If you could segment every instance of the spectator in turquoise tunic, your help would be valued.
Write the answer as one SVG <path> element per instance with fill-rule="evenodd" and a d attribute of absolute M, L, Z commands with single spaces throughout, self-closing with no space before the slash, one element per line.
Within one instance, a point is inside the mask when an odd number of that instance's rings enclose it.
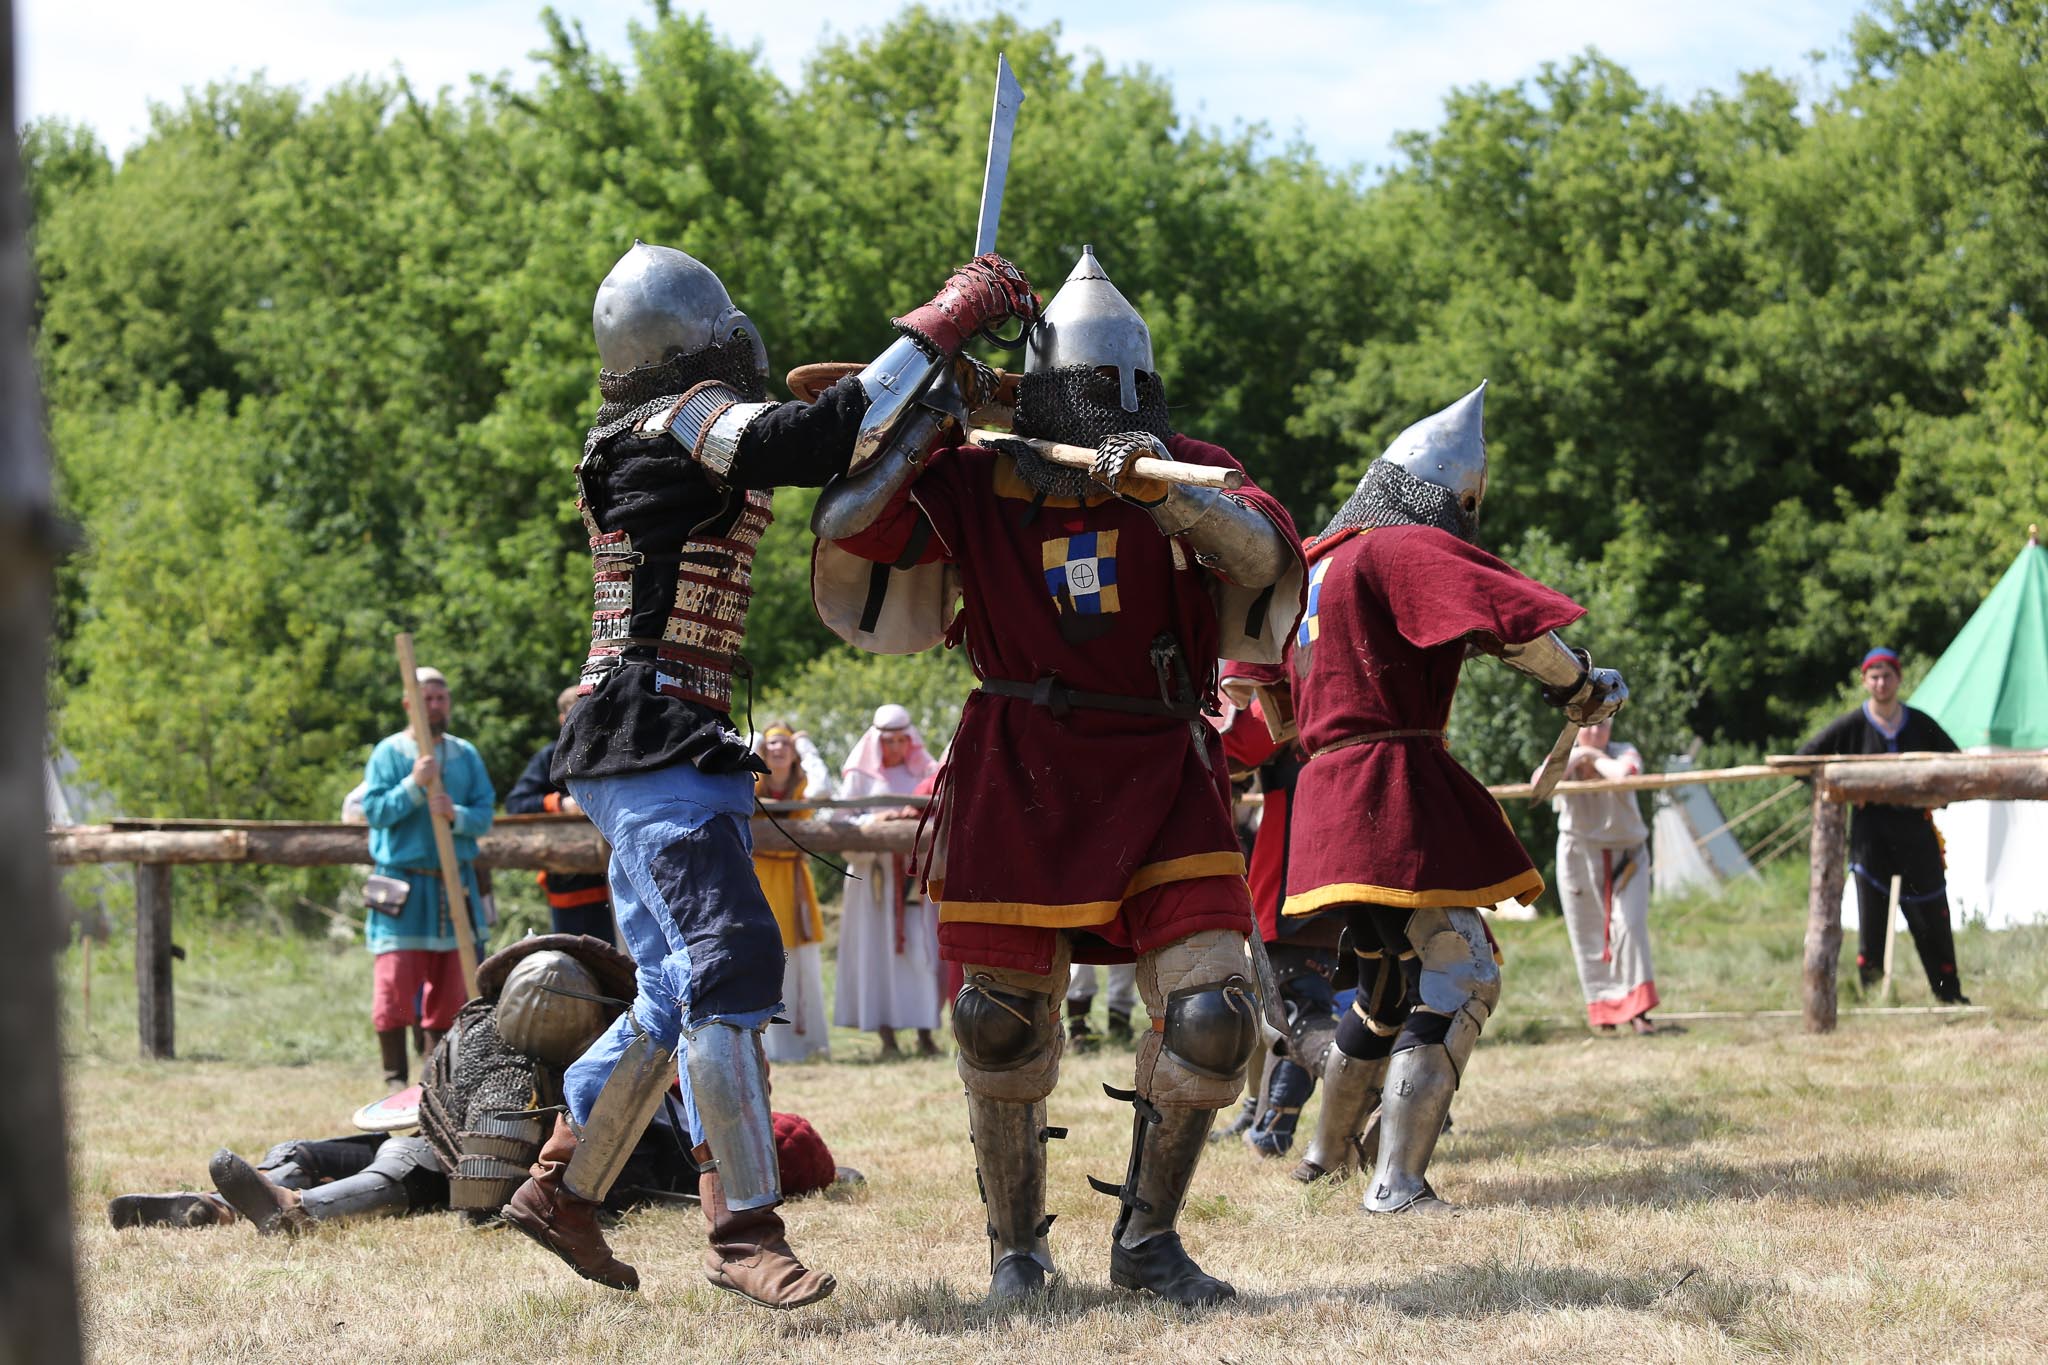
<path fill-rule="evenodd" d="M 366 764 L 363 810 L 370 828 L 369 849 L 378 875 L 404 879 L 410 890 L 397 913 L 370 912 L 365 935 L 375 961 L 372 1011 L 387 1081 L 404 1086 L 408 1067 L 406 1029 L 417 1024 L 423 1032 L 423 1054 L 431 1051 L 467 999 L 455 934 L 441 880 L 430 810 L 449 818 L 480 957 L 487 932 L 476 874 L 477 838 L 491 829 L 495 793 L 478 751 L 467 741 L 446 733 L 452 703 L 446 680 L 438 670 L 422 667 L 417 672 L 427 725 L 435 741 L 433 754 L 420 755 L 410 726 L 379 741 Z M 426 791 L 438 773 L 443 791 L 430 799 Z"/>

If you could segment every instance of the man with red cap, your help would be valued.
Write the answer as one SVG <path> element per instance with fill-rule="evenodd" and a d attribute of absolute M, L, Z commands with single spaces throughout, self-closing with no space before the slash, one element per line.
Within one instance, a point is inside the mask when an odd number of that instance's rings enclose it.
<path fill-rule="evenodd" d="M 1935 997 L 1946 1003 L 1967 1003 L 1958 974 L 1941 839 L 1926 808 L 1871 803 L 1859 806 L 1852 816 L 1849 837 L 1850 869 L 1855 878 L 1859 909 L 1858 969 L 1862 985 L 1867 989 L 1881 977 L 1891 878 L 1901 878 L 1900 905 Z M 1915 752 L 1957 752 L 1958 746 L 1933 718 L 1899 701 L 1900 657 L 1894 649 L 1876 646 L 1865 655 L 1859 669 L 1868 699 L 1858 708 L 1830 723 L 1797 750 L 1802 754 L 1869 754 Z"/>

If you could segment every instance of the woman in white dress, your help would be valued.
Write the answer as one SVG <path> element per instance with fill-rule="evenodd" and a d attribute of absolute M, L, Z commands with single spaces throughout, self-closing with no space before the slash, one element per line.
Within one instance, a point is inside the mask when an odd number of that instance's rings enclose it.
<path fill-rule="evenodd" d="M 879 1034 L 883 1058 L 901 1056 L 895 1030 L 917 1029 L 919 1055 L 938 1056 L 933 1033 L 939 1022 L 937 914 L 907 870 L 907 854 L 864 854 L 851 857 L 842 906 L 834 1023 Z M 845 763 L 839 795 L 846 798 L 883 794 L 911 795 L 937 766 L 903 706 L 883 705 Z M 855 817 L 862 823 L 916 814 L 908 810 L 865 810 Z"/>
<path fill-rule="evenodd" d="M 1659 1031 L 1648 1015 L 1658 1002 L 1647 929 L 1649 889 L 1648 829 L 1633 791 L 1605 791 L 1555 795 L 1553 805 L 1558 814 L 1557 876 L 1567 929 L 1587 1006 L 1590 1027 L 1609 1034 L 1624 1026 L 1643 1036 Z M 1574 780 L 1629 777 L 1644 771 L 1640 754 L 1633 746 L 1611 739 L 1611 720 L 1582 729 L 1562 776 Z"/>
<path fill-rule="evenodd" d="M 785 1022 L 772 1022 L 765 1031 L 765 1052 L 772 1062 L 795 1062 L 829 1054 L 829 1034 L 822 969 L 823 921 L 808 859 L 801 851 L 755 851 L 755 872 L 780 927 L 785 955 L 782 993 Z M 771 770 L 755 779 L 756 797 L 764 801 L 831 796 L 830 772 L 812 741 L 783 721 L 771 721 L 753 746 Z M 809 811 L 795 811 L 781 818 L 809 818 Z"/>

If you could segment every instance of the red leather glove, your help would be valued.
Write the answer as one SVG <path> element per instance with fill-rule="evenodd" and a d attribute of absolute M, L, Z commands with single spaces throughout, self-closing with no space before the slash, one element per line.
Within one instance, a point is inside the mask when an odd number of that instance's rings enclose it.
<path fill-rule="evenodd" d="M 1014 317 L 1028 326 L 1037 320 L 1042 307 L 1023 272 L 1002 256 L 990 252 L 957 269 L 930 302 L 904 316 L 891 319 L 898 329 L 923 341 L 937 356 L 956 356 L 971 338 L 986 327 Z"/>

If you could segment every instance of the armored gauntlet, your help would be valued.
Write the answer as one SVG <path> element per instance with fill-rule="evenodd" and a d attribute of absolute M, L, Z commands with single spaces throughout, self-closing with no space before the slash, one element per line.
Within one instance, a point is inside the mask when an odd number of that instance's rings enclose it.
<path fill-rule="evenodd" d="M 976 333 L 1014 317 L 1028 327 L 1037 320 L 1042 307 L 1022 270 L 1001 256 L 990 252 L 958 268 L 929 303 L 891 321 L 901 332 L 918 340 L 931 354 L 947 357 L 957 354 Z"/>

